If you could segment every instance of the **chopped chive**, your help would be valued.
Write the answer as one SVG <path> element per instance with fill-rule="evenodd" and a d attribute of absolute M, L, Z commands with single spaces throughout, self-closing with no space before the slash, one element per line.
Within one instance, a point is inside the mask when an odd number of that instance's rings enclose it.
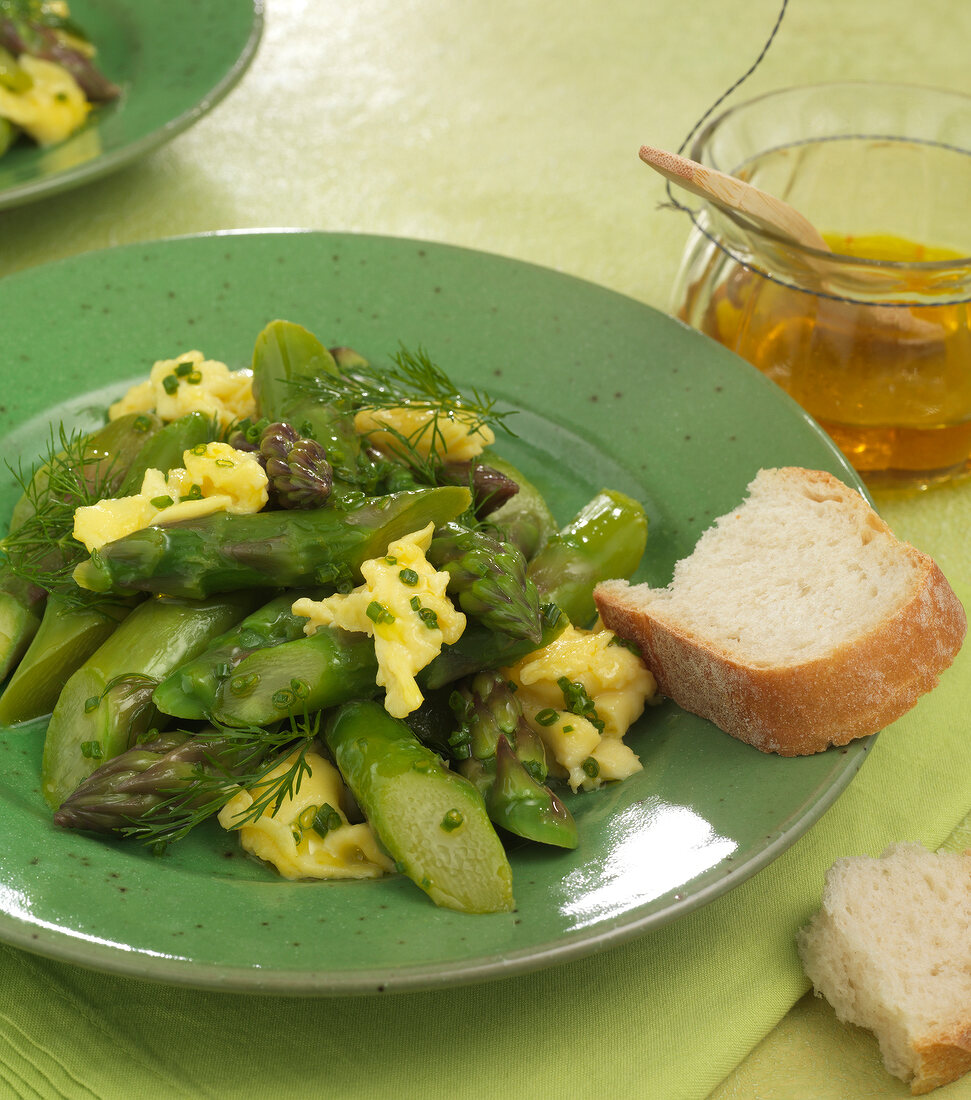
<path fill-rule="evenodd" d="M 171 506 L 175 503 L 174 499 L 168 495 L 161 495 L 150 499 L 151 506 L 161 510 Z"/>
<path fill-rule="evenodd" d="M 598 777 L 600 772 L 600 767 L 598 762 L 591 756 L 584 760 L 581 766 L 586 775 L 592 778 Z"/>
<path fill-rule="evenodd" d="M 575 727 L 572 725 L 565 725 L 561 728 L 563 733 L 568 733 L 573 732 Z"/>
<path fill-rule="evenodd" d="M 421 608 L 418 614 L 420 618 L 428 629 L 439 629 L 437 613 L 432 608 Z"/>
<path fill-rule="evenodd" d="M 88 759 L 102 759 L 104 754 L 101 743 L 96 740 L 81 742 L 80 749 L 82 756 Z"/>
<path fill-rule="evenodd" d="M 565 675 L 557 679 L 557 684 L 563 693 L 565 706 L 567 710 L 576 715 L 584 718 L 602 734 L 605 726 L 598 714 L 594 703 L 581 681 L 571 682 Z"/>
<path fill-rule="evenodd" d="M 367 617 L 377 624 L 384 623 L 391 623 L 395 622 L 395 616 L 386 608 L 377 601 L 371 601 L 366 610 Z"/>
<path fill-rule="evenodd" d="M 175 368 L 175 375 L 179 378 L 185 377 L 194 370 L 194 363 L 191 361 L 184 361 L 177 364 Z"/>
<path fill-rule="evenodd" d="M 233 468 L 236 464 L 230 459 L 219 459 L 215 460 L 215 466 L 222 468 Z"/>
<path fill-rule="evenodd" d="M 190 453 L 196 456 L 206 456 L 208 449 L 208 444 L 203 443 L 192 446 Z"/>
<path fill-rule="evenodd" d="M 297 823 L 302 831 L 313 827 L 314 820 L 319 808 L 315 805 L 310 805 L 301 812 L 297 819 Z"/>
<path fill-rule="evenodd" d="M 615 634 L 607 644 L 608 646 L 620 646 L 627 649 L 636 656 L 641 657 L 642 655 L 639 646 L 631 640 L 622 638 Z"/>
<path fill-rule="evenodd" d="M 411 587 L 417 586 L 419 579 L 419 575 L 415 570 L 408 568 L 400 570 L 398 576 L 402 584 Z"/>
<path fill-rule="evenodd" d="M 544 708 L 535 714 L 535 719 L 541 726 L 549 726 L 556 722 L 559 716 L 558 712 L 551 708 Z"/>
<path fill-rule="evenodd" d="M 164 377 L 162 381 L 163 388 L 168 395 L 174 395 L 178 389 L 179 380 L 174 373 Z"/>
<path fill-rule="evenodd" d="M 398 559 L 392 555 L 387 555 L 385 558 L 385 562 L 389 565 L 393 565 L 397 564 Z"/>
<path fill-rule="evenodd" d="M 410 607 L 415 611 L 418 612 L 422 609 L 421 608 L 420 598 L 416 595 L 409 600 Z"/>
<path fill-rule="evenodd" d="M 202 382 L 202 374 L 198 370 L 194 370 L 186 376 L 186 382 L 190 384 L 197 385 Z"/>
<path fill-rule="evenodd" d="M 340 827 L 343 823 L 339 814 L 330 804 L 324 803 L 316 810 L 311 827 L 323 838 L 331 831 Z"/>
<path fill-rule="evenodd" d="M 204 498 L 200 484 L 192 484 L 187 494 L 180 496 L 180 502 L 200 500 Z"/>
<path fill-rule="evenodd" d="M 150 428 L 152 421 L 148 416 L 142 415 L 138 415 L 132 423 L 133 430 L 140 432 L 146 431 Z"/>

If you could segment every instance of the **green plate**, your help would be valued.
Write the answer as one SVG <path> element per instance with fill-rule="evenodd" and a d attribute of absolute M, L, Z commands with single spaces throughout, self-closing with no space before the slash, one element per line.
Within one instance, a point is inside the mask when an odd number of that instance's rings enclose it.
<path fill-rule="evenodd" d="M 96 46 L 99 68 L 123 90 L 118 101 L 94 109 L 84 127 L 64 142 L 44 150 L 22 139 L 0 159 L 0 209 L 32 201 L 105 175 L 174 138 L 219 103 L 240 79 L 256 52 L 262 28 L 263 0 L 70 0 L 71 14 Z"/>
<path fill-rule="evenodd" d="M 778 388 L 737 357 L 697 333 L 627 297 L 535 266 L 453 247 L 369 236 L 269 232 L 219 234 L 122 247 L 23 272 L 0 282 L 0 313 L 5 319 L 1 428 L 9 460 L 36 454 L 52 417 L 92 425 L 107 401 L 145 373 L 154 360 L 197 348 L 236 367 L 247 365 L 256 333 L 278 316 L 304 324 L 328 342 L 353 345 L 374 361 L 386 360 L 400 345 L 423 347 L 462 385 L 475 386 L 522 410 L 514 419 L 515 435 L 496 446 L 539 484 L 562 522 L 605 485 L 641 498 L 649 515 L 648 551 L 638 578 L 662 584 L 708 523 L 737 503 L 760 466 L 799 464 L 830 470 L 858 488 L 857 479 L 815 424 Z M 667 703 L 649 710 L 629 737 L 645 768 L 629 781 L 569 799 L 582 840 L 574 854 L 524 846 L 511 851 L 517 907 L 510 915 L 471 916 L 440 910 L 402 876 L 367 882 L 289 883 L 238 854 L 235 842 L 212 823 L 157 858 L 142 848 L 56 829 L 38 793 L 43 724 L 0 732 L 0 938 L 16 946 L 98 969 L 201 987 L 268 992 L 339 994 L 432 987 L 499 977 L 567 960 L 646 932 L 722 895 L 774 859 L 819 818 L 852 778 L 867 753 L 869 741 L 798 760 L 765 755 Z M 9 478 L 0 503 L 6 517 L 15 493 Z"/>

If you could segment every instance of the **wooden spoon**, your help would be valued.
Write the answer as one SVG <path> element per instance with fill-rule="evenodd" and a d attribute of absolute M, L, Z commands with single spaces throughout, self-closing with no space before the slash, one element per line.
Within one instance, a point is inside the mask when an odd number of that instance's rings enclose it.
<path fill-rule="evenodd" d="M 780 237 L 823 252 L 832 252 L 822 236 L 807 219 L 787 203 L 738 178 L 708 167 L 677 154 L 645 145 L 640 148 L 640 159 L 676 185 L 710 202 L 731 214 L 740 214 L 760 228 Z"/>
<path fill-rule="evenodd" d="M 787 203 L 745 181 L 671 152 L 644 145 L 639 150 L 640 159 L 676 185 L 708 201 L 733 216 L 739 216 L 781 240 L 832 255 L 832 250 L 820 233 L 804 216 Z M 878 305 L 855 304 L 858 319 L 869 316 L 875 326 L 894 333 L 897 339 L 939 342 L 942 336 L 940 328 L 914 316 L 910 308 L 881 309 Z M 871 283 L 876 290 L 885 288 L 885 277 L 858 267 L 854 272 L 854 280 L 864 292 Z M 824 288 L 829 261 L 804 254 L 800 258 L 806 267 L 819 277 Z M 844 296 L 836 294 L 837 301 Z"/>

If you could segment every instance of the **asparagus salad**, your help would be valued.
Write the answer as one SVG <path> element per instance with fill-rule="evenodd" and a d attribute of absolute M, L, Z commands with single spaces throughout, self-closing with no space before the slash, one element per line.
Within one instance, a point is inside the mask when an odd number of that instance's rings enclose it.
<path fill-rule="evenodd" d="M 163 850 L 202 822 L 234 832 L 245 850 L 288 879 L 328 879 L 405 874 L 438 905 L 473 913 L 508 911 L 515 902 L 504 840 L 576 848 L 577 825 L 556 791 L 591 791 L 642 767 L 622 736 L 657 694 L 654 679 L 634 651 L 597 623 L 591 590 L 600 579 L 632 575 L 644 551 L 647 524 L 641 505 L 621 493 L 605 489 L 560 528 L 538 490 L 491 449 L 509 414 L 480 392 L 463 396 L 425 353 L 402 350 L 381 370 L 347 347 L 328 348 L 300 325 L 275 320 L 258 335 L 251 369 L 233 370 L 194 351 L 154 364 L 150 376 L 109 407 L 103 427 L 89 434 L 54 430 L 48 455 L 21 482 L 0 571 L 0 725 L 48 715 L 41 784 L 57 826 L 128 838 Z"/>
<path fill-rule="evenodd" d="M 83 30 L 72 20 L 66 0 L 0 0 L 0 156 L 22 135 L 42 147 L 64 140 L 82 126 L 93 106 L 117 99 L 119 88 L 104 76 L 95 63 L 96 50 Z"/>

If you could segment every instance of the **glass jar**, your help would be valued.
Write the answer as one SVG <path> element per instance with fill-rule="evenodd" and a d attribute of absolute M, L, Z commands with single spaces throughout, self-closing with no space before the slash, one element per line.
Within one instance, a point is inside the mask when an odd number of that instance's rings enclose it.
<path fill-rule="evenodd" d="M 701 131 L 688 153 L 693 159 L 746 180 L 792 204 L 820 230 L 833 251 L 829 253 L 787 243 L 704 202 L 676 197 L 694 223 L 677 279 L 672 312 L 746 358 L 786 390 L 821 424 L 868 483 L 881 486 L 925 486 L 971 472 L 971 97 L 953 92 L 906 85 L 847 83 L 785 89 L 731 108 Z"/>

